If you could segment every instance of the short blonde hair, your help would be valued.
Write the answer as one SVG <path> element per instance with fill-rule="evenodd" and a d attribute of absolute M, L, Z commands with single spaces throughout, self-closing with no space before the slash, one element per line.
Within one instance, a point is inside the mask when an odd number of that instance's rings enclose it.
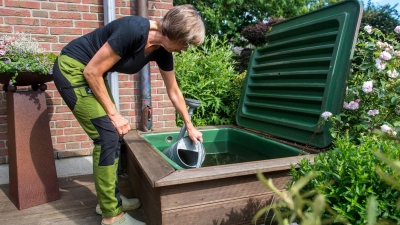
<path fill-rule="evenodd" d="M 188 4 L 176 6 L 171 9 L 167 13 L 160 22 L 162 33 L 163 35 L 168 37 L 171 41 L 176 41 L 181 44 L 186 45 L 190 44 L 197 46 L 201 45 L 204 41 L 205 35 L 205 27 L 200 15 L 198 14 L 197 9 L 193 6 Z"/>

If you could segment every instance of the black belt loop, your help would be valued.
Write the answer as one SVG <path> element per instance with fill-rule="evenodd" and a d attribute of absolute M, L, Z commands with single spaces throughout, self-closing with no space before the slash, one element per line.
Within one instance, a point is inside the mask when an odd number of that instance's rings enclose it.
<path fill-rule="evenodd" d="M 81 87 L 88 86 L 88 84 L 78 84 L 80 85 L 68 86 L 60 87 L 59 89 L 60 93 L 62 90 L 69 89 L 77 88 Z"/>

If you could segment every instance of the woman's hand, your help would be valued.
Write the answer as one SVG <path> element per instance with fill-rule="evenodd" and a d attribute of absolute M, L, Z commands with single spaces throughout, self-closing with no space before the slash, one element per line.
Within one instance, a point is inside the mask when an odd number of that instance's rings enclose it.
<path fill-rule="evenodd" d="M 186 128 L 188 133 L 189 138 L 196 144 L 197 144 L 197 141 L 203 142 L 202 133 L 195 128 L 191 122 L 188 124 L 186 124 Z"/>
<path fill-rule="evenodd" d="M 109 117 L 111 121 L 116 129 L 120 137 L 128 133 L 131 129 L 131 127 L 128 120 L 125 118 L 120 115 L 122 114 L 116 113 L 115 115 L 111 116 L 109 114 Z"/>

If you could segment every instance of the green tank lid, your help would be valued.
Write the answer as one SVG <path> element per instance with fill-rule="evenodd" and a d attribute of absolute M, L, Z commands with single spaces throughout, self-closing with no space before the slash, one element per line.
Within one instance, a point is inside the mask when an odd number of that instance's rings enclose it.
<path fill-rule="evenodd" d="M 350 0 L 339 3 L 275 24 L 268 36 L 268 44 L 264 47 L 253 51 L 248 68 L 236 117 L 237 125 L 262 132 L 289 141 L 304 144 L 318 148 L 328 147 L 332 141 L 329 131 L 329 123 L 320 128 L 321 114 L 326 111 L 331 112 L 334 116 L 341 111 L 353 54 L 362 15 L 362 4 L 358 1 Z"/>

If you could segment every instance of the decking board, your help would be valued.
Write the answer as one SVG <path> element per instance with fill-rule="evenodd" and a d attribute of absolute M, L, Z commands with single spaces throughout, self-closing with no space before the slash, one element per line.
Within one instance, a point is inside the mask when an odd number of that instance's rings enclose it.
<path fill-rule="evenodd" d="M 58 178 L 58 182 L 62 199 L 56 201 L 50 202 L 26 209 L 22 210 L 18 210 L 14 204 L 9 200 L 9 184 L 0 185 L 0 224 L 25 225 L 98 225 L 101 223 L 102 218 L 95 213 L 95 207 L 97 203 L 97 198 L 95 194 L 95 189 L 92 175 L 84 175 L 80 176 L 77 176 L 65 178 Z M 127 197 L 130 198 L 135 196 L 128 178 L 119 178 L 119 188 L 122 194 Z M 147 222 L 143 209 L 142 208 L 127 212 L 138 220 Z"/>

